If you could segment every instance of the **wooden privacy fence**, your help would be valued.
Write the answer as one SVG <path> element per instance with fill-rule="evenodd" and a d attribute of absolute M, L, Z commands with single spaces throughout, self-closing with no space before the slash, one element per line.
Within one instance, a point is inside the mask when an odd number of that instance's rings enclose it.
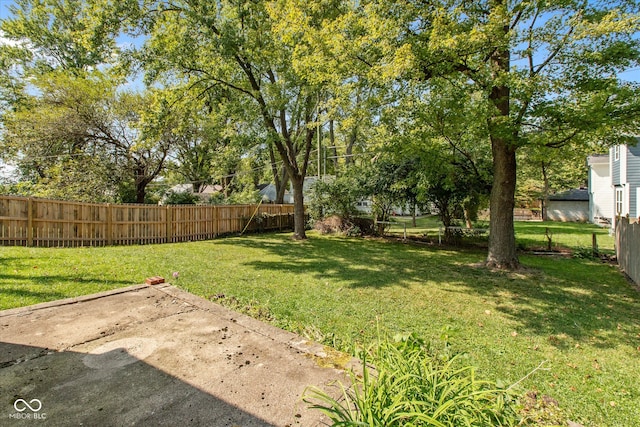
<path fill-rule="evenodd" d="M 0 196 L 0 246 L 57 246 L 66 247 L 144 244 L 177 242 L 212 239 L 220 235 L 242 232 L 246 227 L 247 231 L 293 229 L 293 205 L 232 205 L 198 206 L 186 205 L 172 206 L 104 204 L 72 202 L 8 196 Z"/>
<path fill-rule="evenodd" d="M 633 223 L 627 217 L 617 218 L 616 225 L 616 255 L 620 267 L 636 284 L 640 284 L 640 223 L 637 222 Z"/>

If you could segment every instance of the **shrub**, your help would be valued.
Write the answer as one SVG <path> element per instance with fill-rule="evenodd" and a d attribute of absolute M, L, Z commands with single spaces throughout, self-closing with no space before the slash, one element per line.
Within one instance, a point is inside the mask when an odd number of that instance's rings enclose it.
<path fill-rule="evenodd" d="M 193 205 L 197 204 L 200 200 L 197 194 L 187 191 L 181 192 L 169 191 L 165 197 L 164 196 L 163 203 L 166 205 Z"/>
<path fill-rule="evenodd" d="M 317 220 L 328 216 L 337 215 L 343 218 L 349 218 L 357 213 L 356 204 L 360 199 L 360 189 L 354 179 L 348 176 L 341 176 L 332 181 L 318 181 L 313 185 L 311 194 L 308 200 L 309 210 L 313 219 Z"/>
<path fill-rule="evenodd" d="M 352 384 L 348 389 L 340 383 L 341 395 L 338 400 L 319 388 L 311 387 L 305 392 L 304 400 L 312 408 L 322 411 L 333 421 L 333 425 L 352 426 L 509 426 L 518 424 L 514 401 L 506 390 L 500 389 L 492 382 L 477 380 L 473 366 L 459 366 L 459 358 L 435 353 L 425 346 L 422 341 L 412 335 L 394 342 L 387 339 L 379 342 L 373 351 L 361 353 L 362 374 L 358 375 L 352 370 L 349 375 Z M 370 367 L 371 362 L 376 369 Z"/>
<path fill-rule="evenodd" d="M 365 235 L 370 235 L 374 234 L 374 227 L 373 220 L 365 218 L 342 218 L 336 214 L 331 216 L 313 221 L 313 227 L 322 234 L 342 233 L 348 236 L 353 237 Z"/>
<path fill-rule="evenodd" d="M 318 230 L 321 234 L 329 234 L 342 232 L 344 223 L 343 219 L 336 215 L 334 215 L 321 219 L 316 219 L 313 223 L 314 229 Z"/>

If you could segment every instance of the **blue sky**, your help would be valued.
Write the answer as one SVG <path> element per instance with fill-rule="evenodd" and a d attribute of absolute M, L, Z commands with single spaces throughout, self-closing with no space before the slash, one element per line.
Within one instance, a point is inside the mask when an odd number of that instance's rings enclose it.
<path fill-rule="evenodd" d="M 619 76 L 622 80 L 640 82 L 640 67 L 636 67 L 636 68 L 620 73 Z M 13 4 L 14 4 L 14 0 L 0 0 L 0 20 L 9 17 L 9 12 L 8 7 Z M 121 37 L 117 39 L 117 43 L 123 45 L 128 45 L 132 43 L 139 44 L 140 42 L 139 40 L 135 40 L 127 37 Z"/>
<path fill-rule="evenodd" d="M 0 0 L 0 19 L 6 18 L 8 15 L 8 11 L 7 9 L 10 4 L 13 4 L 13 0 Z"/>

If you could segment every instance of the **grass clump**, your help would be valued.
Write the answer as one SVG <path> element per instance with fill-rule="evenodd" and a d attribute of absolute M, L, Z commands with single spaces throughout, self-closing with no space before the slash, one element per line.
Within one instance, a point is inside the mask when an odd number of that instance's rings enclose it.
<path fill-rule="evenodd" d="M 370 351 L 361 353 L 362 374 L 350 371 L 350 388 L 340 384 L 340 397 L 336 398 L 319 388 L 310 388 L 306 391 L 304 399 L 310 406 L 323 412 L 332 420 L 334 426 L 441 426 L 512 426 L 517 424 L 516 402 L 506 389 L 499 389 L 495 383 L 476 379 L 475 368 L 461 365 L 459 356 L 450 357 L 447 351 L 438 352 L 425 345 L 423 341 L 413 334 L 392 339 L 384 338 Z"/>

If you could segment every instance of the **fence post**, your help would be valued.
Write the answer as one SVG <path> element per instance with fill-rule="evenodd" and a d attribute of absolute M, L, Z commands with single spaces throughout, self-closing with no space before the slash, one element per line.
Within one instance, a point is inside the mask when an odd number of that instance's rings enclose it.
<path fill-rule="evenodd" d="M 113 245 L 113 215 L 112 206 L 109 202 L 106 207 L 106 242 L 107 246 L 109 246 Z"/>
<path fill-rule="evenodd" d="M 31 247 L 33 244 L 34 231 L 33 228 L 33 198 L 29 197 L 27 200 L 27 246 Z"/>
<path fill-rule="evenodd" d="M 214 235 L 216 238 L 219 234 L 219 223 L 218 206 L 216 205 L 213 206 L 214 210 L 213 213 L 214 231 Z"/>
<path fill-rule="evenodd" d="M 172 240 L 172 215 L 171 208 L 168 204 L 165 209 L 166 213 L 166 237 L 165 242 L 169 244 Z"/>

